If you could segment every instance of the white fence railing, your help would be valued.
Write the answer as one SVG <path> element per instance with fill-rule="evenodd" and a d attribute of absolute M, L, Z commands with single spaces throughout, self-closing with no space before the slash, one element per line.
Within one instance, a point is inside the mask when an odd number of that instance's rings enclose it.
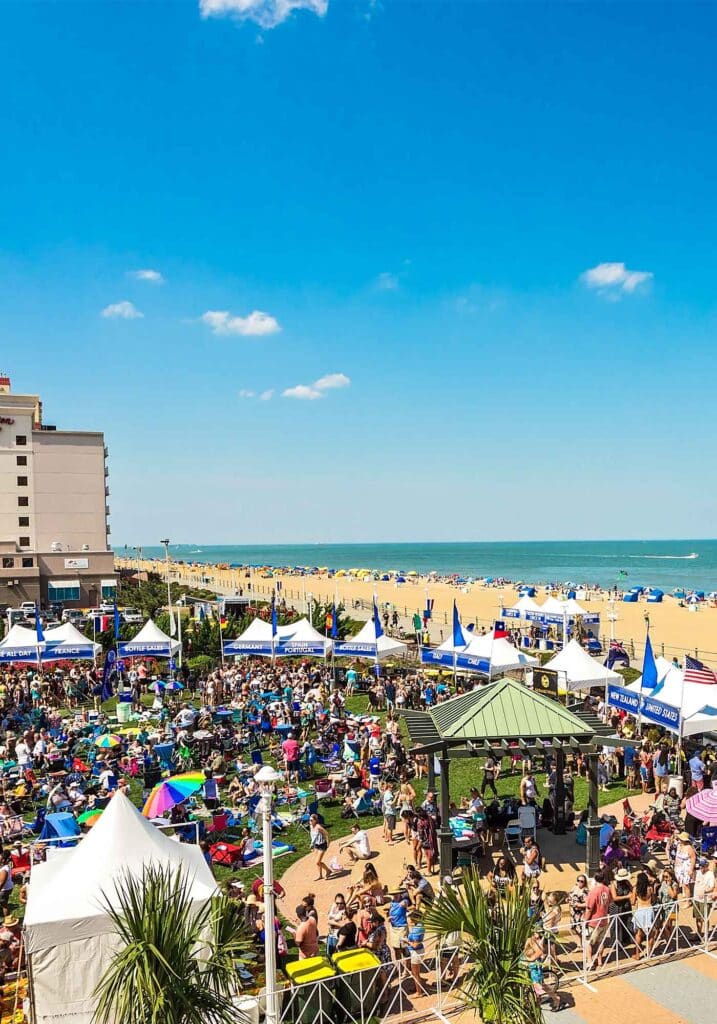
<path fill-rule="evenodd" d="M 705 904 L 689 899 L 681 899 L 665 905 L 658 905 L 646 913 L 635 911 L 611 915 L 603 927 L 591 928 L 583 923 L 562 922 L 555 931 L 545 932 L 545 970 L 557 976 L 560 988 L 578 982 L 587 985 L 607 974 L 628 969 L 637 963 L 657 963 L 683 955 L 702 952 L 717 956 L 717 904 Z M 287 984 L 279 992 L 279 1024 L 373 1024 L 387 1017 L 405 1017 L 427 1012 L 423 991 L 417 990 L 409 959 L 400 959 L 381 966 L 306 984 Z M 464 1006 L 461 988 L 465 972 L 473 966 L 462 947 L 444 942 L 424 957 L 420 973 L 421 985 L 430 995 L 430 1007 L 444 1014 Z"/>

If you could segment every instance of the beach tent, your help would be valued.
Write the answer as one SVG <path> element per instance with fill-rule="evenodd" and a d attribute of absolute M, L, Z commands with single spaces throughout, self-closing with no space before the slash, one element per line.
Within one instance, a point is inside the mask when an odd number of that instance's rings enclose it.
<path fill-rule="evenodd" d="M 656 658 L 658 685 L 653 689 L 643 689 L 643 696 L 652 698 L 681 711 L 683 736 L 691 736 L 702 732 L 713 731 L 717 726 L 717 684 L 685 683 L 682 670 L 663 657 Z M 626 688 L 634 693 L 640 693 L 641 677 Z"/>
<path fill-rule="evenodd" d="M 52 841 L 52 847 L 74 845 L 74 840 L 80 833 L 80 828 L 74 815 L 68 812 L 57 812 L 46 815 L 42 830 L 39 837 L 39 841 L 48 842 Z"/>
<path fill-rule="evenodd" d="M 502 608 L 502 615 L 507 618 L 525 618 L 527 613 L 538 613 L 541 607 L 535 602 L 531 596 L 527 595 L 522 595 L 516 603 L 509 608 Z"/>
<path fill-rule="evenodd" d="M 169 658 L 175 655 L 180 647 L 179 641 L 171 638 L 160 629 L 150 618 L 131 641 L 119 642 L 118 646 L 120 658 L 125 657 L 152 657 Z"/>
<path fill-rule="evenodd" d="M 31 1002 L 35 1024 L 91 1024 L 96 1003 L 93 993 L 118 946 L 115 928 L 105 908 L 105 901 L 118 906 L 117 890 L 125 873 L 141 879 L 145 864 L 159 864 L 186 872 L 192 898 L 199 908 L 216 894 L 216 884 L 198 846 L 176 842 L 143 818 L 126 796 L 118 791 L 91 831 L 74 849 L 62 850 L 48 860 L 33 867 L 24 922 L 24 938 L 29 964 Z"/>
<path fill-rule="evenodd" d="M 562 606 L 568 615 L 570 617 L 588 615 L 587 609 L 583 608 L 574 598 L 568 598 L 566 601 L 562 602 Z"/>
<path fill-rule="evenodd" d="M 557 671 L 565 676 L 567 690 L 587 690 L 595 686 L 605 686 L 610 683 L 622 686 L 625 679 L 618 673 L 608 668 L 595 659 L 591 657 L 577 641 L 573 639 L 556 655 L 543 666 L 545 669 Z"/>
<path fill-rule="evenodd" d="M 360 631 L 353 637 L 343 642 L 337 642 L 334 649 L 335 655 L 343 657 L 357 657 L 375 659 L 382 661 L 392 656 L 404 656 L 408 649 L 408 645 L 384 634 L 376 638 L 376 627 L 373 617 L 368 619 Z"/>
<path fill-rule="evenodd" d="M 549 596 L 544 603 L 540 606 L 539 611 L 545 615 L 557 615 L 562 617 L 565 611 L 566 611 L 564 603 L 552 596 Z"/>
<path fill-rule="evenodd" d="M 315 629 L 306 617 L 292 623 L 278 626 L 276 636 L 272 639 L 272 627 L 269 621 L 256 617 L 238 638 L 223 641 L 224 656 L 235 656 L 246 655 L 279 657 L 304 656 L 324 657 L 332 650 L 333 642 Z"/>

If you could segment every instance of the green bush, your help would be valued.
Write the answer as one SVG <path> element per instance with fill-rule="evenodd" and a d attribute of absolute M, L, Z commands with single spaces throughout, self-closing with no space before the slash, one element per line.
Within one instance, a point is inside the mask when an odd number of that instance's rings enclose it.
<path fill-rule="evenodd" d="M 208 655 L 200 654 L 189 659 L 186 663 L 190 671 L 196 675 L 200 675 L 211 670 L 216 660 Z"/>

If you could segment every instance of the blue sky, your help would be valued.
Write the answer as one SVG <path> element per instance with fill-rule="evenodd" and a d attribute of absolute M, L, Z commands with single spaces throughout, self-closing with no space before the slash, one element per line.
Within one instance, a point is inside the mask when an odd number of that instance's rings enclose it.
<path fill-rule="evenodd" d="M 717 514 L 716 437 L 711 383 L 717 370 L 715 260 L 715 8 L 709 4 L 408 3 L 397 0 L 204 0 L 74 3 L 4 3 L 0 66 L 0 368 L 12 373 L 15 390 L 41 393 L 49 422 L 105 431 L 111 452 L 112 534 L 115 543 L 153 543 L 161 536 L 202 543 L 701 536 Z"/>

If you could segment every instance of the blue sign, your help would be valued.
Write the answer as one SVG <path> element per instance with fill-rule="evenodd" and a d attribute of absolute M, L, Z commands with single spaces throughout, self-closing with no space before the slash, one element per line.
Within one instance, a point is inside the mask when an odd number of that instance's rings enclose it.
<path fill-rule="evenodd" d="M 520 618 L 521 613 L 519 609 L 511 608 L 503 608 L 501 613 L 504 618 L 511 618 L 516 619 Z"/>
<path fill-rule="evenodd" d="M 608 697 L 607 701 L 608 705 L 623 710 L 632 716 L 637 717 L 640 705 L 640 694 L 634 692 L 613 684 L 609 684 L 608 689 Z"/>
<path fill-rule="evenodd" d="M 69 645 L 66 644 L 51 648 L 45 651 L 43 657 L 44 661 L 71 660 L 92 660 L 95 656 L 95 650 L 93 644 L 89 643 L 85 644 Z"/>
<path fill-rule="evenodd" d="M 657 724 L 671 731 L 679 732 L 680 709 L 655 699 L 648 693 L 628 690 L 622 687 L 611 684 L 608 687 L 608 705 L 618 708 L 635 717 L 641 714 L 644 719 Z"/>
<path fill-rule="evenodd" d="M 449 651 L 421 647 L 421 664 L 438 665 L 453 668 L 454 664 L 456 668 L 465 671 L 470 671 L 486 675 L 490 674 L 490 663 L 488 659 L 462 653 L 454 654 Z"/>
<path fill-rule="evenodd" d="M 118 643 L 118 652 L 121 657 L 171 657 L 171 645 L 169 641 L 165 642 L 147 643 L 131 641 Z"/>
<path fill-rule="evenodd" d="M 225 656 L 246 655 L 271 655 L 272 651 L 272 645 L 270 641 L 248 641 L 233 640 L 229 641 L 223 641 L 223 651 Z"/>
<path fill-rule="evenodd" d="M 37 662 L 39 655 L 37 646 L 28 646 L 24 647 L 10 647 L 4 649 L 0 648 L 0 663 L 17 661 L 20 662 Z"/>
<path fill-rule="evenodd" d="M 280 657 L 289 656 L 304 656 L 323 657 L 325 654 L 325 642 L 321 641 L 305 641 L 307 642 L 287 640 L 288 641 L 280 641 L 275 644 L 275 654 Z"/>
<path fill-rule="evenodd" d="M 643 694 L 642 713 L 643 718 L 662 726 L 674 732 L 679 732 L 680 713 L 679 709 L 653 698 L 647 694 Z"/>
<path fill-rule="evenodd" d="M 335 645 L 334 651 L 337 656 L 344 657 L 353 657 L 376 658 L 377 646 L 375 642 L 368 642 L 364 643 L 358 642 L 349 641 Z"/>

